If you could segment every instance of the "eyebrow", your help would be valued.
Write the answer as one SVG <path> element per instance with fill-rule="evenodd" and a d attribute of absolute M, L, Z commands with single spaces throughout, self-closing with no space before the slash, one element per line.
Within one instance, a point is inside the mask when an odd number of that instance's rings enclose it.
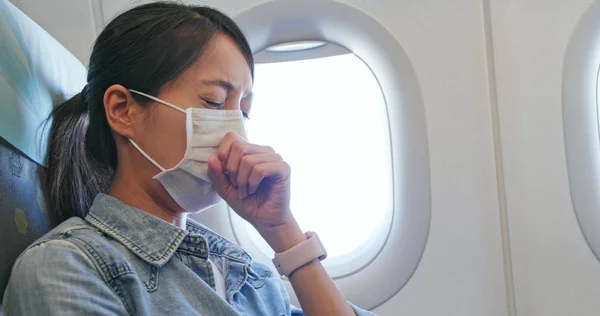
<path fill-rule="evenodd" d="M 230 82 L 225 80 L 200 80 L 200 82 L 206 85 L 210 85 L 217 86 L 221 87 L 227 91 L 227 93 L 232 92 L 230 91 L 236 90 L 235 89 L 234 85 Z M 254 99 L 254 95 L 253 91 L 250 91 L 247 95 L 243 97 L 243 99 L 250 100 Z"/>
<path fill-rule="evenodd" d="M 235 88 L 233 84 L 231 82 L 223 80 L 201 80 L 200 82 L 207 85 L 219 86 L 226 90 L 228 92 L 233 91 Z"/>

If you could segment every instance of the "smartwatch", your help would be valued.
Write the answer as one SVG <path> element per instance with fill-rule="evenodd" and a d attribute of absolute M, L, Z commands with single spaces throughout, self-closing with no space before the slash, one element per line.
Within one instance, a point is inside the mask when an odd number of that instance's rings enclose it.
<path fill-rule="evenodd" d="M 323 260 L 327 257 L 327 253 L 317 234 L 309 231 L 304 234 L 308 239 L 281 253 L 277 253 L 274 255 L 273 262 L 279 274 L 288 277 L 297 269 L 311 262 L 315 259 Z"/>

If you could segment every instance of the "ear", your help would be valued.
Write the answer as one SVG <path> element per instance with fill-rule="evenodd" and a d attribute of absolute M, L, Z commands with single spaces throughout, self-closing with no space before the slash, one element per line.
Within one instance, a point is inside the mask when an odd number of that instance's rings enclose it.
<path fill-rule="evenodd" d="M 135 134 L 135 129 L 134 127 L 138 125 L 139 121 L 143 119 L 143 107 L 135 100 L 127 89 L 121 85 L 111 85 L 106 91 L 103 99 L 106 116 L 108 123 L 113 131 L 118 135 L 128 138 L 134 138 Z"/>

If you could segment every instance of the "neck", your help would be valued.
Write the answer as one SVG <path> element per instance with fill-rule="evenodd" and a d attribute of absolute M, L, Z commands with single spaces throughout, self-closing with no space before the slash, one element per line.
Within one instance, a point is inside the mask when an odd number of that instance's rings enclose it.
<path fill-rule="evenodd" d="M 143 188 L 140 183 L 133 174 L 124 174 L 128 172 L 121 170 L 134 170 L 131 168 L 117 168 L 108 194 L 131 206 L 146 212 L 154 216 L 170 223 L 182 229 L 186 230 L 187 213 L 174 210 L 164 207 L 164 203 L 161 203 L 150 195 L 147 189 Z"/>

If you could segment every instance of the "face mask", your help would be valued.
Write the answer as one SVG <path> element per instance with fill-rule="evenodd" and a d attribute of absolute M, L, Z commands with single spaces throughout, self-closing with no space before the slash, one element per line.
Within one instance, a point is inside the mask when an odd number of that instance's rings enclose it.
<path fill-rule="evenodd" d="M 188 212 L 199 212 L 223 201 L 216 192 L 208 176 L 208 158 L 212 155 L 216 155 L 218 147 L 226 134 L 233 131 L 245 139 L 246 137 L 242 112 L 238 110 L 218 110 L 195 108 L 183 109 L 154 97 L 135 90 L 128 91 L 138 94 L 186 114 L 186 123 L 187 145 L 183 159 L 174 167 L 170 169 L 166 169 L 161 166 L 141 149 L 133 140 L 129 139 L 133 146 L 153 164 L 162 171 L 152 178 L 158 180 L 178 205 Z"/>

